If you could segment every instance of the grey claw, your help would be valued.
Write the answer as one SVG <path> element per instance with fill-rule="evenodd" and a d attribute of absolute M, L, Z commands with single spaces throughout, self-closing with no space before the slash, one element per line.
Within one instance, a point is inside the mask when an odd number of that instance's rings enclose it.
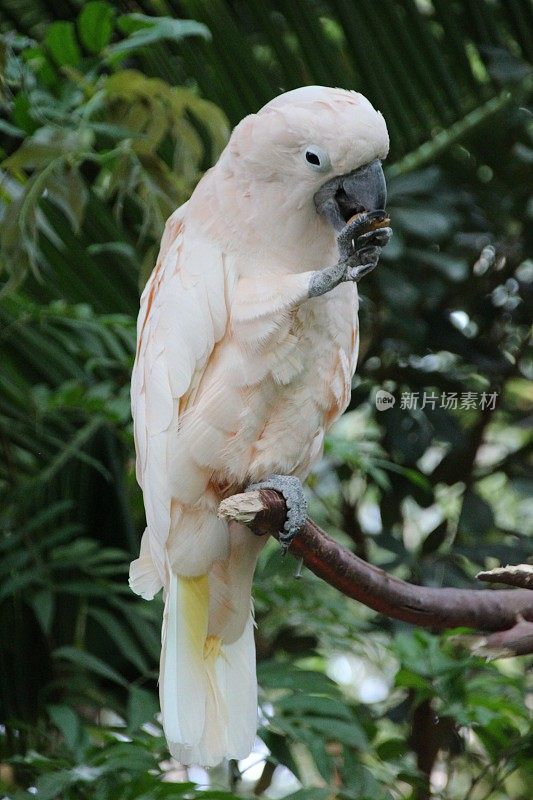
<path fill-rule="evenodd" d="M 383 247 L 389 242 L 392 236 L 392 229 L 389 227 L 386 227 L 365 233 L 358 237 L 356 245 L 358 249 L 363 246 L 367 247 L 368 245 Z"/>
<path fill-rule="evenodd" d="M 381 248 L 377 246 L 367 246 L 359 250 L 357 250 L 349 260 L 351 266 L 359 266 L 362 264 L 366 264 L 375 261 L 377 262 L 381 253 Z"/>
<path fill-rule="evenodd" d="M 375 269 L 377 262 L 373 262 L 354 267 L 351 269 L 349 275 L 349 279 L 354 282 L 358 282 L 365 276 Z"/>
<path fill-rule="evenodd" d="M 386 246 L 392 235 L 392 229 L 389 227 L 378 228 L 374 230 L 364 232 L 370 221 L 384 217 L 384 211 L 375 211 L 359 215 L 345 226 L 339 234 L 337 240 L 341 260 L 346 260 L 349 256 L 363 247 L 369 244 L 381 246 Z"/>
<path fill-rule="evenodd" d="M 251 491 L 259 489 L 272 489 L 281 493 L 285 500 L 287 514 L 283 529 L 279 534 L 279 539 L 283 552 L 287 552 L 289 545 L 305 524 L 307 512 L 307 504 L 300 480 L 294 476 L 278 475 L 270 475 L 264 480 L 248 486 L 245 491 Z"/>

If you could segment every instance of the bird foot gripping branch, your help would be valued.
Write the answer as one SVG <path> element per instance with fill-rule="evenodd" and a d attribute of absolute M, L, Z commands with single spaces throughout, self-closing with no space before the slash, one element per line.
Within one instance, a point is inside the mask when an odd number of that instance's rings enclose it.
<path fill-rule="evenodd" d="M 262 481 L 248 486 L 245 492 L 267 489 L 277 491 L 284 497 L 286 509 L 286 518 L 278 537 L 284 554 L 286 553 L 291 543 L 305 525 L 307 510 L 307 505 L 301 481 L 296 476 L 278 475 L 272 474 Z"/>
<path fill-rule="evenodd" d="M 453 639 L 457 645 L 465 646 L 473 652 L 491 658 L 529 654 L 533 652 L 533 569 L 530 564 L 502 568 L 477 575 L 481 579 L 524 588 L 497 591 L 489 590 L 427 587 L 408 583 L 363 560 L 336 542 L 308 518 L 300 534 L 290 544 L 291 553 L 302 560 L 309 570 L 345 595 L 388 617 L 435 630 L 465 627 L 485 631 L 486 635 L 472 634 L 456 635 Z M 229 497 L 219 505 L 220 518 L 245 524 L 256 535 L 271 535 L 279 539 L 278 532 L 285 514 L 284 497 L 269 488 Z"/>

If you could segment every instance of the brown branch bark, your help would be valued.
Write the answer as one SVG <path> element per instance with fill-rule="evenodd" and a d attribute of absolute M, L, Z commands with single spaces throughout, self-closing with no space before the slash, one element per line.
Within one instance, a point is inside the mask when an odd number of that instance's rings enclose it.
<path fill-rule="evenodd" d="M 510 628 L 492 633 L 486 636 L 473 634 L 459 635 L 453 638 L 456 643 L 465 646 L 473 652 L 485 656 L 490 659 L 502 658 L 533 653 L 533 622 L 526 620 L 519 615 L 514 626 Z"/>
<path fill-rule="evenodd" d="M 486 571 L 479 572 L 476 577 L 482 581 L 494 583 L 500 583 L 511 586 L 533 589 L 533 565 L 522 564 L 514 566 L 510 565 Z"/>
<path fill-rule="evenodd" d="M 517 623 L 525 623 L 533 628 L 533 592 L 527 589 L 491 590 L 425 587 L 407 583 L 364 561 L 329 537 L 309 518 L 304 528 L 290 545 L 290 551 L 295 557 L 300 557 L 312 572 L 346 595 L 387 616 L 420 626 L 441 630 L 460 626 L 464 626 L 484 631 L 497 631 L 506 641 L 498 644 L 518 655 L 533 651 L 533 643 L 530 631 L 520 630 L 517 638 Z M 221 503 L 219 513 L 223 517 L 245 523 L 256 536 L 269 534 L 277 538 L 285 518 L 285 504 L 281 495 L 270 489 L 230 497 Z M 493 637 L 484 637 L 485 644 L 494 643 Z"/>

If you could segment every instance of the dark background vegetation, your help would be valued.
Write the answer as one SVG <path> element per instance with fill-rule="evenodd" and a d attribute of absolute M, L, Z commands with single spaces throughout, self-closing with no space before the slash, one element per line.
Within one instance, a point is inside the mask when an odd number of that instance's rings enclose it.
<path fill-rule="evenodd" d="M 0 301 L 2 382 L 0 388 L 0 793 L 9 798 L 146 800 L 196 795 L 195 781 L 210 787 L 203 797 L 298 793 L 299 800 L 352 799 L 530 800 L 533 790 L 532 692 L 527 659 L 488 661 L 455 648 L 452 640 L 392 622 L 354 604 L 309 574 L 293 580 L 295 564 L 271 543 L 259 566 L 255 589 L 263 743 L 242 775 L 189 773 L 171 771 L 157 718 L 157 666 L 161 602 L 146 603 L 130 594 L 126 578 L 143 526 L 142 501 L 134 479 L 129 394 L 138 294 L 154 262 L 164 220 L 185 199 L 224 146 L 231 126 L 283 90 L 311 82 L 362 90 L 385 115 L 391 136 L 388 181 L 394 239 L 362 289 L 362 349 L 350 409 L 329 437 L 324 460 L 309 482 L 312 516 L 361 556 L 412 582 L 470 587 L 479 568 L 527 561 L 532 555 L 530 455 L 531 360 L 526 351 L 533 275 L 532 249 L 533 13 L 529 0 L 405 0 L 139 1 L 0 0 L 0 253 L 3 287 Z M 477 393 L 478 408 L 400 408 L 402 392 Z M 374 397 L 380 387 L 397 397 L 394 409 L 376 412 Z M 496 408 L 479 409 L 480 392 L 497 392 Z"/>

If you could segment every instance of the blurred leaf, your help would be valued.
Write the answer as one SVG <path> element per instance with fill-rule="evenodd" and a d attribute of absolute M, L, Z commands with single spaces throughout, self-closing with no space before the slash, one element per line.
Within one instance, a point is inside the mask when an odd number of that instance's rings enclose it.
<path fill-rule="evenodd" d="M 119 17 L 118 26 L 124 33 L 128 34 L 128 38 L 107 48 L 107 54 L 114 56 L 132 52 L 148 45 L 152 45 L 163 40 L 177 41 L 190 36 L 199 36 L 207 40 L 210 35 L 207 27 L 192 20 L 183 20 L 166 17 L 150 17 L 136 12 Z"/>
<path fill-rule="evenodd" d="M 376 749 L 378 756 L 385 761 L 395 760 L 406 753 L 407 749 L 407 743 L 402 739 L 396 738 L 394 739 L 388 739 L 382 742 Z"/>
<path fill-rule="evenodd" d="M 92 608 L 89 613 L 107 632 L 122 654 L 127 660 L 134 664 L 141 673 L 146 673 L 148 669 L 147 663 L 139 647 L 122 623 L 117 620 L 115 616 L 100 608 Z"/>
<path fill-rule="evenodd" d="M 108 45 L 112 38 L 113 30 L 114 9 L 111 5 L 103 0 L 95 0 L 84 5 L 78 18 L 78 28 L 80 39 L 86 49 L 95 54 L 99 53 Z"/>
<path fill-rule="evenodd" d="M 285 796 L 285 800 L 327 800 L 331 795 L 331 790 L 326 788 L 311 787 L 302 789 Z"/>
<path fill-rule="evenodd" d="M 44 590 L 36 593 L 32 596 L 31 601 L 33 607 L 45 635 L 49 635 L 51 631 L 51 627 L 55 610 L 55 602 L 53 593 L 49 590 Z"/>
<path fill-rule="evenodd" d="M 159 704 L 153 694 L 133 684 L 129 688 L 128 711 L 127 717 L 129 730 L 135 731 L 145 723 L 152 721 L 159 710 Z"/>
<path fill-rule="evenodd" d="M 271 687 L 279 689 L 285 688 L 304 691 L 311 691 L 318 694 L 322 692 L 328 694 L 335 686 L 334 682 L 326 676 L 320 673 L 296 668 L 290 662 L 286 663 L 262 662 L 258 665 L 260 684 L 266 687 Z"/>
<path fill-rule="evenodd" d="M 39 797 L 43 800 L 52 800 L 57 797 L 75 782 L 75 778 L 70 771 L 55 771 L 57 772 L 45 773 L 39 777 L 36 788 Z"/>
<path fill-rule="evenodd" d="M 124 678 L 100 659 L 90 653 L 68 646 L 64 646 L 54 650 L 54 657 L 58 659 L 63 659 L 82 667 L 98 675 L 103 678 L 117 683 L 123 686 L 128 685 Z"/>
<path fill-rule="evenodd" d="M 52 159 L 61 159 L 69 153 L 73 153 L 79 150 L 83 145 L 82 133 L 53 127 L 43 126 L 30 137 L 26 139 L 15 153 L 3 162 L 3 168 L 12 171 L 22 169 L 31 170 L 49 167 Z"/>
<path fill-rule="evenodd" d="M 48 182 L 46 191 L 50 200 L 60 207 L 76 232 L 80 230 L 84 217 L 88 196 L 88 191 L 84 181 L 78 169 L 72 166 L 63 166 L 55 172 Z"/>
<path fill-rule="evenodd" d="M 446 540 L 448 535 L 448 526 L 446 520 L 440 524 L 432 531 L 427 535 L 422 544 L 420 552 L 422 556 L 427 556 L 437 551 Z"/>
<path fill-rule="evenodd" d="M 325 738 L 345 744 L 363 750 L 367 749 L 368 743 L 364 732 L 361 728 L 354 720 L 347 722 L 334 718 L 329 719 L 324 717 L 307 717 L 306 720 L 309 727 L 325 736 Z"/>
<path fill-rule="evenodd" d="M 396 209 L 394 213 L 394 222 L 399 228 L 419 237 L 433 242 L 438 241 L 451 232 L 453 221 L 450 216 L 442 212 L 430 209 L 414 208 L 410 209 L 406 207 Z"/>
<path fill-rule="evenodd" d="M 70 22 L 57 21 L 51 24 L 47 29 L 44 42 L 47 49 L 58 66 L 77 66 L 81 59 L 81 54 L 77 42 L 74 25 Z"/>
<path fill-rule="evenodd" d="M 350 720 L 354 717 L 342 701 L 316 695 L 294 694 L 277 699 L 276 704 L 277 708 L 283 712 L 301 713 L 302 715 L 321 716 L 333 716 Z"/>
<path fill-rule="evenodd" d="M 464 494 L 462 506 L 458 524 L 458 532 L 478 536 L 483 535 L 494 526 L 494 514 L 491 507 L 488 502 L 484 500 L 473 490 L 467 489 Z"/>
<path fill-rule="evenodd" d="M 64 705 L 48 705 L 47 710 L 53 723 L 60 731 L 63 736 L 68 747 L 72 750 L 74 750 L 78 742 L 80 734 L 80 725 L 78 716 L 72 709 Z"/>

